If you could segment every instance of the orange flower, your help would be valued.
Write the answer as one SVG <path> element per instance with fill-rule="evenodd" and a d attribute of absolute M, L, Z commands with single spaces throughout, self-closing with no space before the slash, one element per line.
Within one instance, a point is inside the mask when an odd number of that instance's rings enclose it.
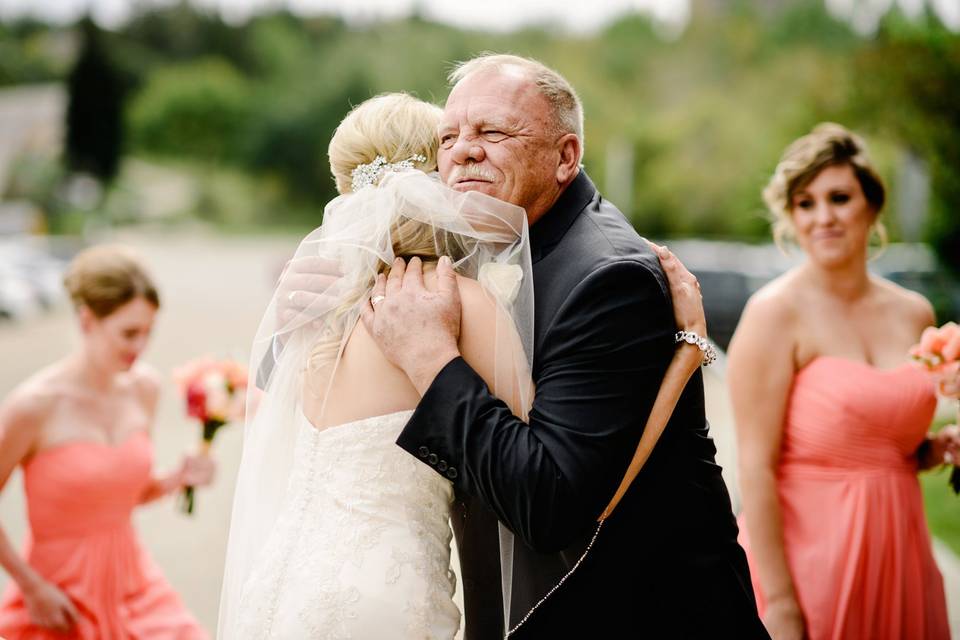
<path fill-rule="evenodd" d="M 929 327 L 923 331 L 920 342 L 912 347 L 909 352 L 912 358 L 932 372 L 939 373 L 948 365 L 960 360 L 960 326 L 953 322 L 949 322 L 939 328 Z"/>
<path fill-rule="evenodd" d="M 960 397 L 960 326 L 953 322 L 949 322 L 939 328 L 930 327 L 924 330 L 919 343 L 910 349 L 910 355 L 915 361 L 933 374 L 939 390 L 942 395 L 955 398 Z"/>
<path fill-rule="evenodd" d="M 960 398 L 960 361 L 955 361 L 945 365 L 937 374 L 938 382 L 938 389 L 942 396 L 953 398 Z"/>
<path fill-rule="evenodd" d="M 942 327 L 940 331 L 941 335 L 944 339 L 944 343 L 941 349 L 941 354 L 946 362 L 953 362 L 960 359 L 960 326 L 953 322 L 949 322 Z"/>

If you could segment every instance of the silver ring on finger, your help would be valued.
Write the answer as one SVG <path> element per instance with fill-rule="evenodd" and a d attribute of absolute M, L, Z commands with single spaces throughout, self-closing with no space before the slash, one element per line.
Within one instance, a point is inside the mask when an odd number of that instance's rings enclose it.
<path fill-rule="evenodd" d="M 372 306 L 376 307 L 375 306 L 380 303 L 385 299 L 385 295 L 376 295 L 372 297 L 370 301 Z"/>

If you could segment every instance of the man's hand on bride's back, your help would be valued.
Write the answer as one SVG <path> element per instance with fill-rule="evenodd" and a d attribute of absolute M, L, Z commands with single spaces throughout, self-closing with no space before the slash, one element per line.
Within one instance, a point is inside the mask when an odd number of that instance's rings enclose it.
<path fill-rule="evenodd" d="M 696 333 L 701 336 L 706 336 L 706 322 L 699 282 L 675 255 L 665 246 L 660 246 L 648 241 L 655 251 L 668 280 L 672 298 L 675 320 L 679 329 Z"/>
<path fill-rule="evenodd" d="M 342 275 L 337 261 L 317 256 L 302 256 L 291 260 L 286 264 L 279 279 L 276 297 L 276 310 L 278 327 L 286 327 L 293 323 L 299 325 L 298 318 L 303 317 L 315 318 L 338 302 L 340 292 L 339 282 Z"/>
<path fill-rule="evenodd" d="M 461 305 L 457 280 L 449 258 L 441 258 L 436 269 L 437 283 L 436 292 L 425 288 L 421 260 L 414 256 L 407 265 L 402 258 L 396 258 L 387 277 L 381 273 L 372 290 L 370 299 L 362 313 L 363 323 L 388 360 L 403 370 L 422 396 L 441 369 L 460 354 L 458 346 L 460 325 Z"/>

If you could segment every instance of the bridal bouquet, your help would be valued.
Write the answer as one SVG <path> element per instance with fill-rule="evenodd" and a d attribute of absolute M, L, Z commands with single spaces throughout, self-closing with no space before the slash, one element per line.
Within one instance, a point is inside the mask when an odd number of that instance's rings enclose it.
<path fill-rule="evenodd" d="M 932 327 L 925 329 L 918 344 L 911 348 L 910 355 L 915 362 L 933 375 L 941 394 L 945 396 L 960 399 L 960 325 L 949 321 L 940 328 Z M 955 493 L 960 493 L 960 468 L 955 466 L 950 476 L 950 484 Z"/>
<path fill-rule="evenodd" d="M 184 396 L 187 415 L 200 421 L 202 428 L 200 452 L 203 456 L 208 454 L 216 433 L 222 427 L 230 422 L 242 420 L 244 416 L 247 382 L 247 372 L 245 366 L 233 360 L 216 360 L 209 358 L 201 358 L 187 363 L 174 372 L 174 378 Z M 186 486 L 181 497 L 181 509 L 189 514 L 194 510 L 194 487 Z"/>

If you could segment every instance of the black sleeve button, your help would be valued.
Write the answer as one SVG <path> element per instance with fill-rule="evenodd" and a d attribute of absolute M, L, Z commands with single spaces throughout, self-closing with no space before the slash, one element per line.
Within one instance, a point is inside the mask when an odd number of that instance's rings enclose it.
<path fill-rule="evenodd" d="M 430 455 L 429 453 L 428 461 L 430 464 L 435 466 L 438 462 L 439 459 L 437 455 L 438 454 L 432 453 Z"/>
<path fill-rule="evenodd" d="M 421 446 L 418 450 L 418 454 L 421 458 L 425 458 L 429 455 L 429 451 L 427 447 L 425 446 Z"/>

